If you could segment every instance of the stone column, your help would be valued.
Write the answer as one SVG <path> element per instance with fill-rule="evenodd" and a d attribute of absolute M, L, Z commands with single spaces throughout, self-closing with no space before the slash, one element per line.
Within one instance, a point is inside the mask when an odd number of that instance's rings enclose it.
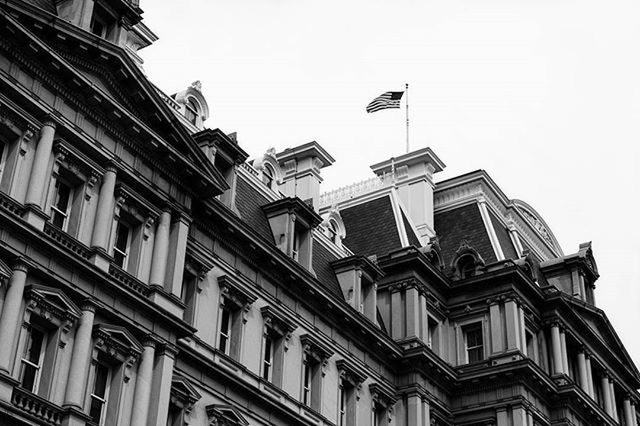
<path fill-rule="evenodd" d="M 11 361 L 12 353 L 15 348 L 14 343 L 16 331 L 18 330 L 20 318 L 20 313 L 28 268 L 26 264 L 19 260 L 14 266 L 5 297 L 3 308 L 0 318 L 0 371 L 11 374 Z"/>
<path fill-rule="evenodd" d="M 117 170 L 114 165 L 109 165 L 105 171 L 99 193 L 98 204 L 91 243 L 91 247 L 96 247 L 108 252 L 109 250 L 108 246 L 112 221 L 113 221 L 114 195 L 116 180 L 116 176 Z"/>
<path fill-rule="evenodd" d="M 407 402 L 407 426 L 423 426 L 422 421 L 422 400 L 420 396 L 416 394 L 409 396 Z"/>
<path fill-rule="evenodd" d="M 551 341 L 553 361 L 553 374 L 563 374 L 563 369 L 562 352 L 560 338 L 560 333 L 559 324 L 555 323 L 551 325 Z"/>
<path fill-rule="evenodd" d="M 518 307 L 516 301 L 512 300 L 509 300 L 504 303 L 506 322 L 506 329 L 507 351 L 519 349 L 521 348 L 520 335 Z"/>
<path fill-rule="evenodd" d="M 491 302 L 489 309 L 490 315 L 491 344 L 491 354 L 497 354 L 503 352 L 504 348 L 503 338 L 502 323 L 502 318 L 500 310 L 500 304 L 495 300 Z"/>
<path fill-rule="evenodd" d="M 92 300 L 86 300 L 81 308 L 82 314 L 79 320 L 79 324 L 76 332 L 72 352 L 68 379 L 64 401 L 64 406 L 72 406 L 82 410 L 85 393 L 85 387 L 89 371 L 91 356 L 91 348 L 92 332 L 96 306 Z"/>
<path fill-rule="evenodd" d="M 42 202 L 44 189 L 47 178 L 46 174 L 48 169 L 49 163 L 51 156 L 56 124 L 53 120 L 49 119 L 44 122 L 40 132 L 40 136 L 38 144 L 36 148 L 35 154 L 32 166 L 25 200 L 25 204 L 37 206 L 41 211 L 43 208 Z"/>
<path fill-rule="evenodd" d="M 568 361 L 568 357 L 566 341 L 566 335 L 563 329 L 561 329 L 560 332 L 560 337 L 561 349 L 562 359 L 563 373 L 567 375 L 569 374 Z"/>
<path fill-rule="evenodd" d="M 393 339 L 398 340 L 404 337 L 403 330 L 405 329 L 403 325 L 404 320 L 403 309 L 401 305 L 402 298 L 401 297 L 401 290 L 397 288 L 391 288 L 391 316 L 392 314 L 391 323 L 391 334 Z"/>
<path fill-rule="evenodd" d="M 610 394 L 612 411 L 613 418 L 617 421 L 619 421 L 618 416 L 618 411 L 616 402 L 615 391 L 614 383 L 612 379 L 609 379 Z"/>
<path fill-rule="evenodd" d="M 613 413 L 611 401 L 611 396 L 609 383 L 609 379 L 607 373 L 603 373 L 601 380 L 601 386 L 603 393 L 604 406 L 606 413 L 613 417 Z"/>
<path fill-rule="evenodd" d="M 507 411 L 506 407 L 501 407 L 496 409 L 496 425 L 499 426 L 510 426 L 511 424 Z"/>
<path fill-rule="evenodd" d="M 631 411 L 633 422 L 632 420 L 632 425 L 635 426 L 636 426 L 637 422 L 637 418 L 636 405 L 633 403 L 631 403 Z"/>
<path fill-rule="evenodd" d="M 594 398 L 595 400 L 594 384 L 593 379 L 591 362 L 591 358 L 590 354 L 586 354 L 586 368 L 588 379 L 588 384 L 589 394 L 593 400 Z"/>
<path fill-rule="evenodd" d="M 169 242 L 170 252 L 169 250 L 165 282 L 165 290 L 170 293 L 180 297 L 182 290 L 183 276 L 186 254 L 186 249 L 190 223 L 191 219 L 181 214 L 177 220 L 172 224 L 170 233 Z"/>
<path fill-rule="evenodd" d="M 577 355 L 577 359 L 579 374 L 579 383 L 582 390 L 590 396 L 590 393 L 588 383 L 588 376 L 586 362 L 586 358 L 584 350 L 580 350 Z"/>
<path fill-rule="evenodd" d="M 625 422 L 627 426 L 635 426 L 633 422 L 633 418 L 631 405 L 629 396 L 626 396 L 623 401 L 623 406 Z"/>
<path fill-rule="evenodd" d="M 426 343 L 429 339 L 428 320 L 429 316 L 428 315 L 427 302 L 427 298 L 425 293 L 421 291 L 420 298 L 420 312 L 421 336 L 422 341 Z M 375 307 L 372 312 L 374 313 L 370 319 L 375 322 L 376 317 L 375 312 Z"/>
<path fill-rule="evenodd" d="M 159 349 L 154 366 L 152 386 L 150 398 L 148 419 L 147 426 L 166 426 L 169 404 L 175 358 L 177 354 L 177 349 L 172 345 L 165 345 Z"/>
<path fill-rule="evenodd" d="M 528 351 L 526 337 L 526 330 L 525 323 L 524 310 L 522 306 L 518 306 L 519 322 L 520 337 L 521 345 L 521 351 L 524 356 L 528 356 Z"/>
<path fill-rule="evenodd" d="M 406 336 L 410 337 L 414 336 L 419 337 L 420 331 L 420 320 L 419 315 L 420 311 L 419 306 L 420 301 L 418 288 L 414 286 L 406 289 L 405 301 L 406 305 Z"/>
<path fill-rule="evenodd" d="M 48 216 L 44 211 L 44 207 L 43 203 L 45 188 L 48 182 L 47 175 L 49 168 L 49 162 L 51 158 L 53 141 L 57 124 L 51 119 L 45 121 L 41 129 L 39 141 L 37 146 L 28 181 L 25 203 L 26 207 L 22 215 L 24 220 L 38 230 L 43 230 L 45 222 Z"/>
<path fill-rule="evenodd" d="M 154 239 L 154 244 L 151 267 L 149 282 L 150 285 L 158 285 L 164 288 L 166 271 L 167 267 L 167 262 L 169 250 L 169 240 L 171 220 L 171 214 L 170 210 L 164 209 L 159 218 Z"/>
<path fill-rule="evenodd" d="M 156 342 L 153 338 L 149 337 L 143 343 L 143 350 L 140 363 L 138 369 L 134 394 L 133 399 L 133 406 L 130 425 L 146 425 L 149 411 L 150 394 L 151 390 L 153 368 Z"/>
<path fill-rule="evenodd" d="M 513 426 L 528 426 L 527 423 L 527 413 L 524 407 L 520 406 L 517 406 L 512 408 L 512 412 Z"/>

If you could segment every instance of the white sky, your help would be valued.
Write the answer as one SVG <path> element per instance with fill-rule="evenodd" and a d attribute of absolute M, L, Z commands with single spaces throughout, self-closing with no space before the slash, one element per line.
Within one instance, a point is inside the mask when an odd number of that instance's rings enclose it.
<path fill-rule="evenodd" d="M 345 1 L 275 0 L 237 1 L 225 0 L 141 1 L 146 23 L 161 39 L 142 53 L 149 78 L 169 94 L 183 89 L 194 80 L 201 80 L 212 114 L 207 126 L 229 132 L 237 131 L 240 144 L 254 158 L 273 146 L 279 150 L 316 139 L 338 161 L 323 172 L 325 191 L 373 176 L 367 166 L 405 152 L 405 110 L 386 110 L 366 115 L 365 105 L 381 93 L 410 86 L 411 149 L 430 146 L 448 166 L 436 179 L 441 180 L 477 169 L 485 169 L 509 197 L 527 201 L 545 218 L 567 254 L 577 251 L 579 243 L 592 240 L 601 278 L 597 281 L 596 301 L 604 309 L 635 362 L 640 368 L 640 339 L 636 328 L 640 322 L 640 233 L 637 221 L 639 202 L 640 120 L 640 2 L 628 0 L 482 0 L 351 0 Z"/>

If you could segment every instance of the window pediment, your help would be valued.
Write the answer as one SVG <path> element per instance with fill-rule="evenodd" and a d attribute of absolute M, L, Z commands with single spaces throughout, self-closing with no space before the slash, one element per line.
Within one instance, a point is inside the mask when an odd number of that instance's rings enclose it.
<path fill-rule="evenodd" d="M 81 314 L 80 310 L 61 290 L 35 285 L 30 285 L 25 291 L 26 309 L 58 327 L 62 327 L 65 332 L 69 331 L 73 324 L 77 321 Z"/>
<path fill-rule="evenodd" d="M 96 324 L 93 329 L 93 336 L 95 340 L 95 348 L 119 362 L 124 363 L 130 366 L 135 364 L 142 351 L 142 346 L 129 331 L 122 327 L 102 324 Z"/>
<path fill-rule="evenodd" d="M 220 404 L 211 404 L 206 407 L 206 411 L 210 426 L 247 426 L 249 423 L 239 411 L 235 408 L 233 406 Z"/>
<path fill-rule="evenodd" d="M 325 364 L 329 358 L 333 355 L 334 351 L 332 350 L 326 345 L 315 338 L 309 334 L 305 334 L 300 336 L 300 340 L 303 347 L 304 355 L 306 361 L 313 360 L 320 363 Z"/>
<path fill-rule="evenodd" d="M 251 304 L 258 298 L 251 294 L 243 288 L 243 286 L 234 278 L 228 275 L 224 275 L 218 278 L 218 284 L 220 288 L 221 302 L 225 303 L 229 302 L 239 309 L 248 309 Z"/>
<path fill-rule="evenodd" d="M 291 332 L 297 328 L 297 325 L 293 324 L 291 320 L 287 318 L 283 315 L 276 311 L 270 306 L 265 306 L 261 308 L 261 313 L 263 317 L 265 323 L 265 327 L 273 331 L 280 336 L 290 336 Z"/>
<path fill-rule="evenodd" d="M 360 387 L 362 383 L 366 380 L 367 376 L 366 372 L 362 369 L 344 359 L 336 360 L 336 365 L 338 369 L 339 373 L 341 379 L 347 382 L 354 387 Z"/>
<path fill-rule="evenodd" d="M 171 391 L 170 394 L 171 402 L 188 413 L 192 410 L 193 406 L 201 397 L 193 385 L 184 377 L 180 375 L 174 375 L 172 379 Z"/>
<path fill-rule="evenodd" d="M 392 406 L 396 399 L 395 393 L 392 389 L 382 385 L 379 383 L 371 383 L 369 386 L 369 390 L 372 398 L 372 402 L 376 405 L 382 407 L 387 407 Z"/>

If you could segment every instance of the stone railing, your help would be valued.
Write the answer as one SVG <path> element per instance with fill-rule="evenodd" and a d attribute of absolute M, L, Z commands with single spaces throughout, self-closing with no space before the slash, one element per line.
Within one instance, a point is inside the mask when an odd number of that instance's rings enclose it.
<path fill-rule="evenodd" d="M 6 194 L 0 191 L 0 209 L 7 211 L 13 215 L 20 216 L 23 210 L 23 206 L 12 198 Z"/>
<path fill-rule="evenodd" d="M 394 180 L 393 175 L 390 173 L 382 176 L 383 177 L 377 176 L 324 193 L 320 197 L 320 206 L 324 206 L 331 205 L 338 202 L 350 199 L 355 197 L 392 184 Z"/>
<path fill-rule="evenodd" d="M 44 229 L 44 233 L 59 244 L 66 248 L 75 254 L 85 259 L 89 259 L 91 255 L 89 247 L 86 246 L 65 232 L 49 223 L 45 223 Z"/>
<path fill-rule="evenodd" d="M 259 172 L 253 167 L 250 164 L 246 163 L 241 163 L 241 165 L 239 165 L 251 174 L 257 177 L 259 176 Z"/>
<path fill-rule="evenodd" d="M 20 410 L 50 425 L 62 425 L 62 409 L 58 406 L 38 396 L 19 387 L 15 387 L 13 391 L 11 402 L 15 406 Z"/>
<path fill-rule="evenodd" d="M 148 297 L 150 295 L 151 291 L 148 285 L 131 275 L 127 272 L 117 266 L 111 264 L 109 267 L 109 274 L 126 287 L 130 288 L 130 289 L 144 297 Z"/>

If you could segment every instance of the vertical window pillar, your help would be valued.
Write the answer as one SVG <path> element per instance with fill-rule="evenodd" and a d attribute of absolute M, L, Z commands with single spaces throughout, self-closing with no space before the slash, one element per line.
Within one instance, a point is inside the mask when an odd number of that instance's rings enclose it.
<path fill-rule="evenodd" d="M 116 175 L 117 171 L 114 165 L 111 165 L 106 168 L 99 193 L 98 204 L 91 243 L 91 246 L 100 249 L 106 254 L 109 248 L 108 248 L 111 226 L 113 220 L 114 198 L 114 194 L 116 182 Z"/>
<path fill-rule="evenodd" d="M 553 323 L 551 326 L 551 341 L 553 360 L 553 374 L 563 374 L 563 361 L 561 345 L 560 331 L 560 327 L 558 323 Z"/>
<path fill-rule="evenodd" d="M 84 396 L 84 388 L 90 365 L 91 342 L 93 325 L 96 306 L 92 301 L 86 300 L 81 309 L 82 313 L 76 333 L 72 351 L 69 373 L 64 401 L 64 406 L 72 406 L 81 409 Z"/>
<path fill-rule="evenodd" d="M 26 221 L 41 231 L 44 227 L 44 221 L 47 216 L 43 209 L 43 205 L 47 174 L 51 157 L 54 137 L 56 128 L 56 123 L 52 119 L 48 119 L 44 122 L 40 132 L 40 136 L 36 150 L 30 174 L 25 201 L 25 204 L 27 208 L 23 216 Z"/>
<path fill-rule="evenodd" d="M 502 353 L 504 349 L 503 334 L 502 328 L 503 324 L 500 306 L 498 300 L 492 299 L 490 303 L 489 312 L 490 318 L 491 340 L 491 353 L 494 354 Z"/>
<path fill-rule="evenodd" d="M 154 361 L 156 340 L 149 336 L 143 343 L 143 350 L 140 363 L 138 369 L 134 394 L 132 416 L 130 425 L 146 425 L 148 417 Z"/>
<path fill-rule="evenodd" d="M 6 294 L 2 312 L 0 316 L 0 371 L 11 374 L 11 359 L 14 346 L 13 342 L 19 325 L 19 315 L 22 302 L 28 269 L 27 264 L 20 260 L 13 266 L 12 274 L 9 283 L 9 287 Z"/>
<path fill-rule="evenodd" d="M 626 394 L 625 397 L 623 401 L 623 406 L 625 422 L 627 426 L 635 426 L 633 422 L 632 407 L 631 409 L 630 397 Z"/>
<path fill-rule="evenodd" d="M 514 300 L 507 300 L 504 305 L 505 309 L 506 323 L 506 347 L 507 351 L 521 349 L 519 324 L 518 303 Z"/>
<path fill-rule="evenodd" d="M 560 341 L 561 347 L 562 363 L 563 373 L 567 375 L 569 375 L 568 359 L 568 355 L 566 341 L 566 335 L 565 331 L 562 327 L 560 330 Z"/>
<path fill-rule="evenodd" d="M 611 405 L 612 413 L 614 420 L 619 421 L 618 416 L 617 404 L 616 403 L 615 389 L 613 380 L 610 377 L 609 382 L 610 391 Z"/>
<path fill-rule="evenodd" d="M 579 374 L 579 383 L 582 390 L 589 395 L 590 394 L 588 383 L 588 377 L 586 361 L 586 355 L 584 349 L 580 349 L 577 355 L 578 366 Z"/>
<path fill-rule="evenodd" d="M 165 283 L 165 276 L 167 268 L 167 263 L 169 251 L 169 243 L 171 219 L 171 211 L 165 208 L 160 215 L 156 229 L 152 258 L 151 269 L 149 281 L 149 285 L 156 285 L 164 287 Z"/>
<path fill-rule="evenodd" d="M 603 394 L 605 412 L 613 418 L 613 412 L 611 394 L 611 389 L 609 383 L 609 378 L 607 372 L 603 372 L 601 379 L 601 386 Z"/>
<path fill-rule="evenodd" d="M 585 352 L 585 362 L 586 366 L 587 378 L 588 392 L 592 399 L 595 399 L 595 395 L 593 377 L 593 372 L 591 364 L 591 354 Z"/>
<path fill-rule="evenodd" d="M 166 344 L 159 348 L 153 368 L 153 373 L 152 386 L 150 398 L 148 419 L 147 426 L 166 426 L 166 421 L 168 414 L 171 398 L 171 392 L 173 376 L 173 371 L 177 350 L 175 346 Z"/>
<path fill-rule="evenodd" d="M 191 219 L 182 214 L 180 214 L 171 225 L 169 237 L 169 252 L 167 260 L 167 268 L 165 276 L 165 290 L 170 293 L 179 296 L 182 294 L 183 275 L 184 271 L 188 236 Z"/>

